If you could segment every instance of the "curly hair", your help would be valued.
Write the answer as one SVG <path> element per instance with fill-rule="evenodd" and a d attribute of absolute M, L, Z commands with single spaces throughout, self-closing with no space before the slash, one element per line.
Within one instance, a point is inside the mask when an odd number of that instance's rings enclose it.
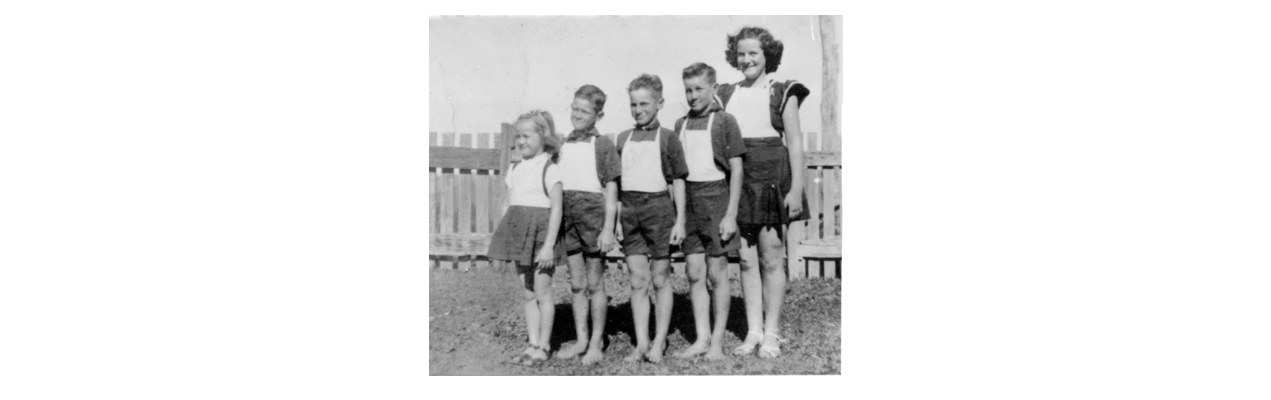
<path fill-rule="evenodd" d="M 765 73 L 771 73 L 776 72 L 781 61 L 784 46 L 782 42 L 774 38 L 768 30 L 758 27 L 744 27 L 735 35 L 728 35 L 726 55 L 726 60 L 731 66 L 740 70 L 737 59 L 738 54 L 737 49 L 738 42 L 745 39 L 755 39 L 759 41 L 765 60 Z"/>
<path fill-rule="evenodd" d="M 544 152 L 548 152 L 551 156 L 552 161 L 557 161 L 561 140 L 555 133 L 553 118 L 549 112 L 544 110 L 533 110 L 518 117 L 515 124 L 527 121 L 531 122 L 536 128 L 541 140 Z"/>
<path fill-rule="evenodd" d="M 573 97 L 583 99 L 593 104 L 595 112 L 598 114 L 602 112 L 607 99 L 607 97 L 601 89 L 591 84 L 581 86 L 575 93 Z"/>
<path fill-rule="evenodd" d="M 658 76 L 645 73 L 646 74 L 642 74 L 631 82 L 628 87 L 628 92 L 643 88 L 651 91 L 659 98 L 661 99 L 663 87 L 661 80 Z"/>

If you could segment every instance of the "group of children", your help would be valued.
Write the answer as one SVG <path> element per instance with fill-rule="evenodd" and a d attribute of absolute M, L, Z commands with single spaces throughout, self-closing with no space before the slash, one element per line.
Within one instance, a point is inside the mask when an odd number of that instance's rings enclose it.
<path fill-rule="evenodd" d="M 779 317 L 785 289 L 785 227 L 792 221 L 807 219 L 802 177 L 803 162 L 798 110 L 809 89 L 794 81 L 776 81 L 767 76 L 780 65 L 783 46 L 764 28 L 748 27 L 728 36 L 727 61 L 746 77 L 738 84 L 717 84 L 714 68 L 700 62 L 684 68 L 682 76 L 690 111 L 670 129 L 660 126 L 656 116 L 663 106 L 662 82 L 656 75 L 642 74 L 627 87 L 635 127 L 617 134 L 616 142 L 598 133 L 594 125 L 604 116 L 605 93 L 595 86 L 586 84 L 576 91 L 571 108 L 572 131 L 564 138 L 557 136 L 551 114 L 535 110 L 517 118 L 515 145 L 522 158 L 507 174 L 509 207 L 493 237 L 488 257 L 516 263 L 522 284 L 530 346 L 509 362 L 532 367 L 548 359 L 555 304 L 550 286 L 555 266 L 564 258 L 569 269 L 577 341 L 556 353 L 558 359 L 581 357 L 584 365 L 603 360 L 603 335 L 608 303 L 604 282 L 603 254 L 620 247 L 629 267 L 636 346 L 626 360 L 661 361 L 665 351 L 673 304 L 670 273 L 671 245 L 678 245 L 686 260 L 697 340 L 675 356 L 724 359 L 723 339 L 731 298 L 726 256 L 730 251 L 739 251 L 748 333 L 733 353 L 770 358 L 780 356 Z M 649 339 L 650 287 L 654 297 L 655 331 Z M 709 318 L 712 305 L 715 317 L 713 327 Z"/>

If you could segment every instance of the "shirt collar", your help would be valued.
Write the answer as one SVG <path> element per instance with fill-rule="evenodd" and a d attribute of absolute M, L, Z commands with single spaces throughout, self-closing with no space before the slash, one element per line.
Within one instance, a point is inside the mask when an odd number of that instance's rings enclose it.
<path fill-rule="evenodd" d="M 699 113 L 694 110 L 690 109 L 688 115 L 691 118 L 697 118 L 707 116 L 710 112 L 722 111 L 722 107 L 720 107 L 718 102 L 716 102 L 713 98 L 711 103 L 706 109 Z"/>
<path fill-rule="evenodd" d="M 649 124 L 642 126 L 637 124 L 635 127 L 636 130 L 650 131 L 660 129 L 660 124 L 658 119 L 654 118 Z"/>
<path fill-rule="evenodd" d="M 566 142 L 583 141 L 588 139 L 593 136 L 599 136 L 598 130 L 594 127 L 584 130 L 575 130 L 570 133 L 566 139 Z"/>

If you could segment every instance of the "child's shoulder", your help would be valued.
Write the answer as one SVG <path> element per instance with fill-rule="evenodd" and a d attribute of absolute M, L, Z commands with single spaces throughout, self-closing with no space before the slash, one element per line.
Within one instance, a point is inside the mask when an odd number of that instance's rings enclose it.
<path fill-rule="evenodd" d="M 678 132 L 683 125 L 686 121 L 688 117 L 687 114 L 676 119 L 671 126 L 672 131 Z"/>
<path fill-rule="evenodd" d="M 716 118 L 728 124 L 736 125 L 736 118 L 730 113 L 721 109 L 720 111 L 716 111 Z"/>
<path fill-rule="evenodd" d="M 614 138 L 619 135 L 611 135 L 601 134 L 596 136 L 595 141 L 595 145 L 599 147 L 606 147 L 610 148 L 614 147 Z"/>
<path fill-rule="evenodd" d="M 781 96 L 783 98 L 793 96 L 797 96 L 801 100 L 808 95 L 810 91 L 807 86 L 793 79 L 787 80 L 774 80 L 770 86 L 773 87 L 772 94 Z"/>

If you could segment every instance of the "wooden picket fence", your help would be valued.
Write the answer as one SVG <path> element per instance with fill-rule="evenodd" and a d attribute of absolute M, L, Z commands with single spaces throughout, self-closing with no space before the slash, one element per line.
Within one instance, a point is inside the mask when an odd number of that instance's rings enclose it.
<path fill-rule="evenodd" d="M 429 256 L 431 267 L 464 270 L 494 268 L 501 271 L 510 270 L 499 261 L 486 259 L 490 238 L 501 217 L 500 206 L 506 193 L 503 178 L 509 164 L 520 157 L 511 150 L 515 130 L 512 125 L 504 123 L 500 133 L 429 133 L 430 244 Z M 840 190 L 841 164 L 838 135 L 805 134 L 805 191 L 812 216 L 811 220 L 794 223 L 789 227 L 788 254 L 790 279 L 815 278 L 837 278 L 841 276 L 841 194 Z M 625 268 L 621 253 L 616 251 L 606 256 L 611 267 Z M 677 253 L 672 260 L 675 273 L 683 274 L 683 256 Z M 730 258 L 731 268 L 736 275 L 738 259 L 734 253 Z"/>

